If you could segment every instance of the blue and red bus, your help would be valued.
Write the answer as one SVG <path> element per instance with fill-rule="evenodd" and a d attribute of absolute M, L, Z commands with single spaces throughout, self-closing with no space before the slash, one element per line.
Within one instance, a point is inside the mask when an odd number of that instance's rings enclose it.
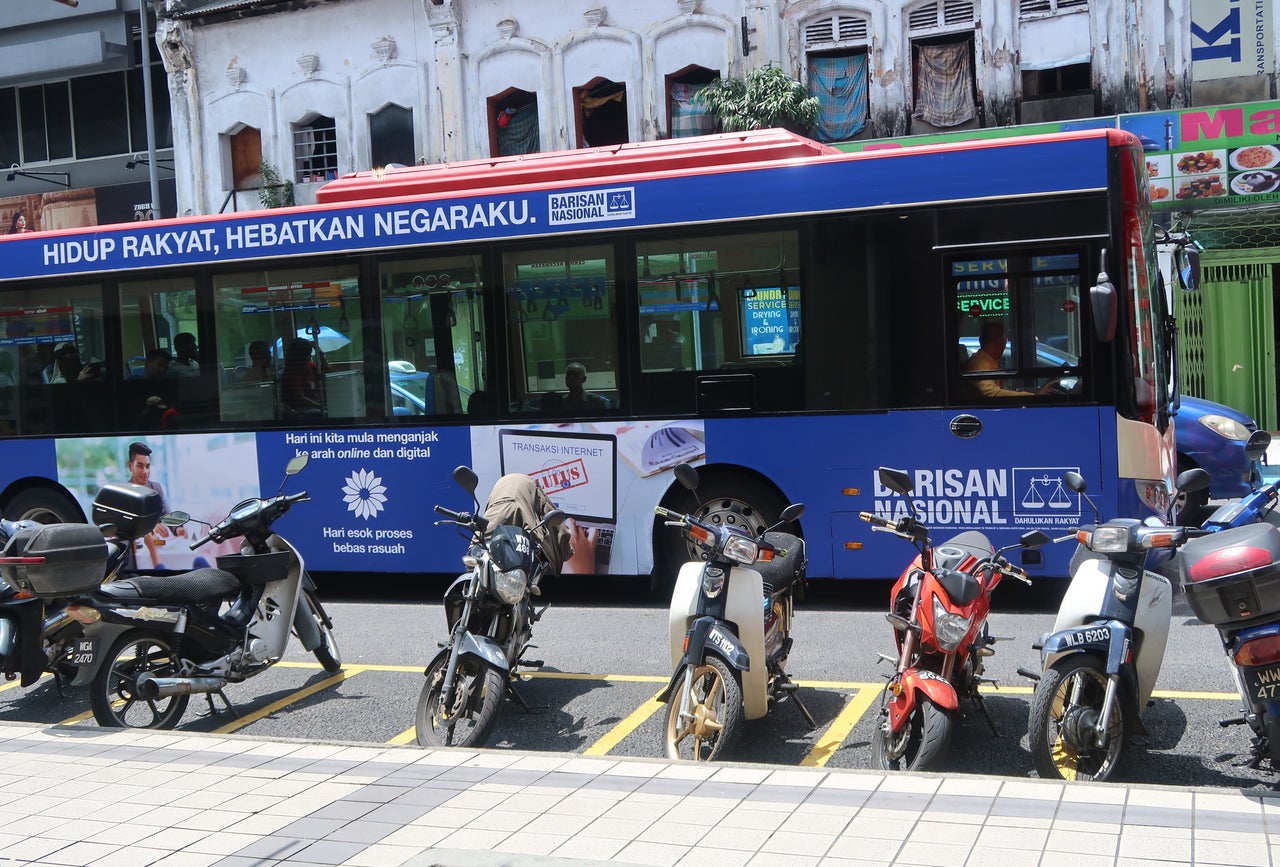
<path fill-rule="evenodd" d="M 760 528 L 791 502 L 802 502 L 812 577 L 889 577 L 901 570 L 903 551 L 873 543 L 857 512 L 902 509 L 875 481 L 881 464 L 911 472 L 922 516 L 941 533 L 974 527 L 1007 544 L 1031 527 L 1052 531 L 1081 521 L 1082 501 L 1059 483 L 1066 469 L 1083 472 L 1106 514 L 1163 513 L 1172 492 L 1172 350 L 1139 140 L 1120 130 L 1101 130 L 850 154 L 777 130 L 359 173 L 326 184 L 312 206 L 0 237 L 0 436 L 0 506 L 6 516 L 83 520 L 100 485 L 125 479 L 128 444 L 144 441 L 169 505 L 215 521 L 240 497 L 275 488 L 288 456 L 307 451 L 310 504 L 291 513 L 287 531 L 317 570 L 377 573 L 447 572 L 456 569 L 461 548 L 451 529 L 432 526 L 432 505 L 464 506 L 450 474 L 459 463 L 476 468 L 484 491 L 504 472 L 530 472 L 576 523 L 573 572 L 664 577 L 689 555 L 674 533 L 654 522 L 653 506 L 693 507 L 671 470 L 681 460 L 700 466 L 702 508 L 714 519 Z M 1025 554 L 1033 574 L 1064 575 L 1067 545 Z M 992 371 L 970 361 L 997 323 L 1008 337 Z M 203 554 L 169 539 L 153 565 L 181 569 Z M 978 385 L 998 378 L 1002 396 Z"/>

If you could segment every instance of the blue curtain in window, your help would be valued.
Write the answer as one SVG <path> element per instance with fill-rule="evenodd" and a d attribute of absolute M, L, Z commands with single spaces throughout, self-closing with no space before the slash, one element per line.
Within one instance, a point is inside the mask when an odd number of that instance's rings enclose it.
<path fill-rule="evenodd" d="M 810 56 L 808 63 L 809 87 L 811 94 L 819 98 L 820 106 L 815 134 L 818 140 L 827 142 L 847 140 L 863 130 L 868 120 L 868 77 L 867 54 L 836 56 Z"/>
<path fill-rule="evenodd" d="M 671 84 L 670 90 L 671 104 L 671 138 L 705 135 L 716 132 L 716 122 L 714 117 L 705 106 L 693 98 L 707 85 L 703 84 L 689 84 L 676 82 Z"/>
<path fill-rule="evenodd" d="M 499 112 L 497 135 L 499 155 L 502 156 L 538 153 L 540 149 L 537 103 L 532 102 L 518 109 L 508 107 Z"/>
<path fill-rule="evenodd" d="M 968 42 L 949 44 L 918 46 L 918 59 L 915 109 L 913 114 L 930 124 L 939 127 L 952 127 L 973 119 L 976 113 Z"/>

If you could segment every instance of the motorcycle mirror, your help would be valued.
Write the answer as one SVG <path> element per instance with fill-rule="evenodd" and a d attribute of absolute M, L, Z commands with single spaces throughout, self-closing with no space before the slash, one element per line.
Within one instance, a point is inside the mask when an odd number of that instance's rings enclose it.
<path fill-rule="evenodd" d="M 1101 518 L 1100 512 L 1094 502 L 1086 493 L 1087 488 L 1085 480 L 1083 476 L 1077 472 L 1073 471 L 1069 471 L 1064 474 L 1063 479 L 1069 489 L 1075 493 L 1080 494 L 1093 510 L 1095 514 L 1095 521 L 1101 523 Z"/>
<path fill-rule="evenodd" d="M 878 477 L 881 484 L 885 487 L 899 494 L 905 495 L 913 491 L 913 483 L 909 474 L 903 471 L 880 466 L 878 470 Z"/>
<path fill-rule="evenodd" d="M 190 521 L 191 517 L 188 513 L 181 511 L 176 511 L 163 515 L 160 520 L 163 524 L 170 527 L 181 527 Z"/>
<path fill-rule="evenodd" d="M 1256 430 L 1251 434 L 1246 443 L 1245 449 L 1245 453 L 1250 461 L 1260 461 L 1266 453 L 1271 442 L 1272 438 L 1269 432 L 1264 430 Z"/>
<path fill-rule="evenodd" d="M 1206 490 L 1210 487 L 1211 478 L 1207 472 L 1199 467 L 1182 472 L 1175 480 L 1176 489 L 1181 492 L 1192 493 Z"/>
<path fill-rule="evenodd" d="M 475 493 L 478 487 L 478 477 L 474 471 L 469 467 L 464 465 L 459 465 L 453 472 L 453 480 L 475 499 Z"/>
<path fill-rule="evenodd" d="M 696 469 L 686 463 L 681 463 L 674 467 L 673 471 L 677 480 L 686 488 L 691 491 L 695 491 L 699 483 L 699 477 Z"/>
<path fill-rule="evenodd" d="M 787 506 L 780 515 L 779 524 L 790 523 L 795 521 L 803 515 L 805 508 L 803 503 L 795 503 Z"/>
<path fill-rule="evenodd" d="M 547 513 L 538 524 L 535 529 L 543 527 L 552 528 L 558 527 L 569 517 L 567 513 L 557 509 Z"/>
<path fill-rule="evenodd" d="M 301 453 L 290 459 L 286 466 L 285 471 L 286 476 L 290 476 L 298 473 L 308 465 L 309 457 L 307 453 Z"/>
<path fill-rule="evenodd" d="M 1038 530 L 1032 530 L 1022 535 L 1019 540 L 1019 546 L 1031 550 L 1036 550 L 1048 544 L 1051 540 L 1049 536 L 1042 531 Z"/>

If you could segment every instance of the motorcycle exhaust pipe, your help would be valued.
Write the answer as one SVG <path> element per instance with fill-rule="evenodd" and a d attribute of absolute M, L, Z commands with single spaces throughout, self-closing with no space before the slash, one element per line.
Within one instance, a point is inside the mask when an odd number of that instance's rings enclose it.
<path fill-rule="evenodd" d="M 136 685 L 138 692 L 147 699 L 154 699 L 199 693 L 213 692 L 222 689 L 227 683 L 227 679 L 218 677 L 162 678 L 149 673 L 145 673 L 137 678 Z"/>

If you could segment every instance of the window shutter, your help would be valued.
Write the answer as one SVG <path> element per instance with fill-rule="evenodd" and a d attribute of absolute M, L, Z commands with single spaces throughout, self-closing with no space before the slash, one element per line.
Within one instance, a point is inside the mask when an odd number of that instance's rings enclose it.
<path fill-rule="evenodd" d="M 868 41 L 869 24 L 867 18 L 845 12 L 831 15 L 804 25 L 804 48 L 820 47 L 825 44 L 846 43 L 864 43 Z"/>

